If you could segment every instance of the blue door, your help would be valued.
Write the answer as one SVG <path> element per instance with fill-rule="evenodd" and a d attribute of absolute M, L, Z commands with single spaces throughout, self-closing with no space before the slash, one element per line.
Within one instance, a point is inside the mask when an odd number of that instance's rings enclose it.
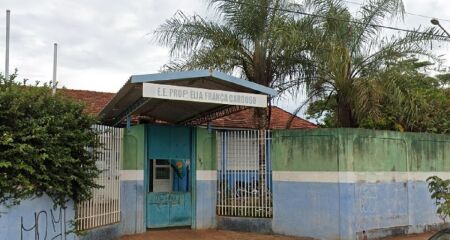
<path fill-rule="evenodd" d="M 187 127 L 175 126 L 149 126 L 147 131 L 147 144 L 148 158 L 146 174 L 147 174 L 147 191 L 146 222 L 147 228 L 158 228 L 182 226 L 190 226 L 192 221 L 191 212 L 192 207 L 191 194 L 191 158 L 192 144 L 191 129 Z"/>

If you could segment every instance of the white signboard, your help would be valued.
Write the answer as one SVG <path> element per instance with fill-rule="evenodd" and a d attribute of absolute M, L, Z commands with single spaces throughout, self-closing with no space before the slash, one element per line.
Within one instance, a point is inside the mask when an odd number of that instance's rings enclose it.
<path fill-rule="evenodd" d="M 187 87 L 168 85 L 149 83 L 143 83 L 143 97 L 174 100 L 185 101 L 209 103 L 244 106 L 255 107 L 260 107 L 262 108 L 267 107 L 267 95 L 236 92 L 198 88 Z"/>

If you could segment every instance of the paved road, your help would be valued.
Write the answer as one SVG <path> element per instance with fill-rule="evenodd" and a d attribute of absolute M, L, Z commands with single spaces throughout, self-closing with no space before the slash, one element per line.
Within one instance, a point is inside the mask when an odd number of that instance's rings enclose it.
<path fill-rule="evenodd" d="M 172 230 L 155 230 L 149 231 L 143 234 L 122 237 L 121 240 L 190 240 L 311 240 L 308 238 L 302 238 L 281 236 L 269 235 L 264 235 L 252 233 L 247 233 L 227 231 L 215 230 L 205 230 L 195 231 L 188 229 L 176 229 Z M 416 235 L 397 237 L 383 239 L 386 240 L 425 240 L 433 234 L 422 234 L 420 235 Z"/>

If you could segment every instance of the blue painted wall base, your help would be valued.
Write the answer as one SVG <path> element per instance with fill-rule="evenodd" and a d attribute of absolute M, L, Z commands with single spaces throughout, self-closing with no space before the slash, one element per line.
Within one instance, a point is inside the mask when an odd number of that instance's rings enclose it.
<path fill-rule="evenodd" d="M 133 234 L 142 233 L 146 231 L 144 215 L 145 215 L 144 202 L 145 197 L 144 194 L 144 180 L 128 181 L 121 181 L 121 214 L 120 231 L 122 235 L 126 235 Z"/>
<path fill-rule="evenodd" d="M 0 240 L 23 240 L 58 239 L 64 236 L 68 240 L 74 240 L 78 238 L 74 233 L 68 233 L 74 229 L 72 222 L 75 215 L 74 207 L 72 202 L 67 203 L 67 207 L 65 209 L 58 207 L 54 208 L 52 200 L 47 196 L 43 196 L 38 198 L 23 200 L 19 205 L 9 208 L 0 205 Z"/>
<path fill-rule="evenodd" d="M 421 181 L 413 182 L 360 183 L 318 183 L 273 181 L 273 194 L 274 214 L 272 226 L 273 232 L 278 234 L 326 239 L 358 239 L 364 230 L 368 233 L 369 239 L 402 234 L 421 233 L 433 229 L 438 229 L 442 227 L 441 221 L 436 214 L 434 204 L 430 197 L 426 183 Z"/>
<path fill-rule="evenodd" d="M 196 208 L 196 229 L 213 229 L 217 227 L 216 216 L 216 200 L 217 186 L 217 182 L 212 180 L 206 181 L 208 180 L 197 180 Z"/>

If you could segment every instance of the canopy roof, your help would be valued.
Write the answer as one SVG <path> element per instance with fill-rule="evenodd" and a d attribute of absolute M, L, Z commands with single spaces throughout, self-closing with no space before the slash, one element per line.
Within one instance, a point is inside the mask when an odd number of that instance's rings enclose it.
<path fill-rule="evenodd" d="M 230 107 L 237 107 L 225 104 L 205 102 L 182 101 L 178 100 L 143 97 L 143 84 L 148 83 L 161 84 L 173 86 L 188 87 L 198 89 L 204 89 L 225 91 L 239 93 L 247 93 L 271 96 L 276 96 L 277 92 L 270 88 L 217 71 L 200 70 L 198 71 L 190 71 L 140 75 L 133 75 L 103 109 L 99 114 L 100 117 L 105 124 L 116 125 L 122 122 L 127 116 L 134 115 L 146 116 L 171 123 L 181 123 L 193 120 L 218 111 L 225 111 Z"/>

